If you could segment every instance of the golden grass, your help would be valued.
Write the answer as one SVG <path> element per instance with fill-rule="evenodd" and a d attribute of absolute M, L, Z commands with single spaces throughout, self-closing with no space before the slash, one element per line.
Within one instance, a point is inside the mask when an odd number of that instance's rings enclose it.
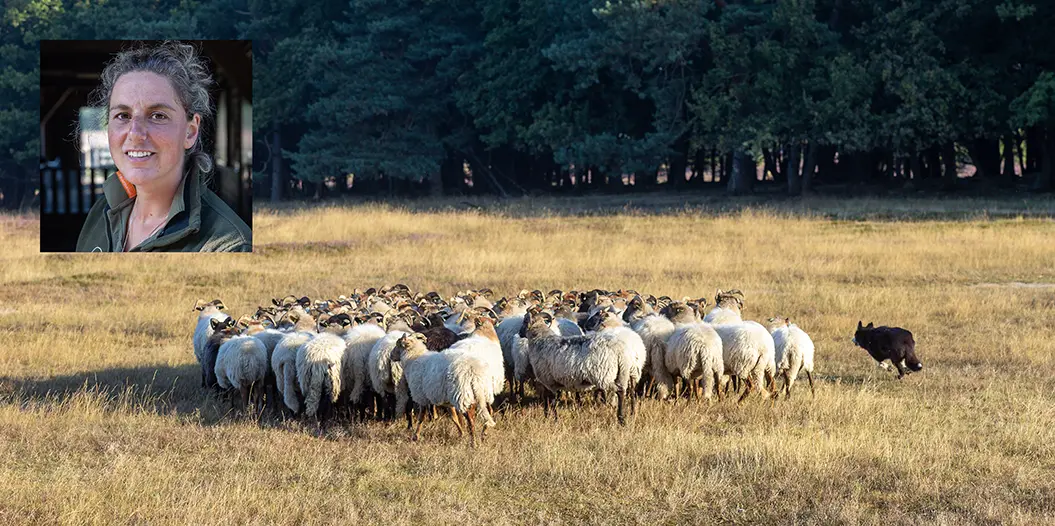
<path fill-rule="evenodd" d="M 254 255 L 38 255 L 38 226 L 32 218 L 0 217 L 0 393 L 0 522 L 21 523 L 519 523 L 1051 524 L 1055 515 L 1055 226 L 1052 200 L 791 201 L 767 207 L 748 201 L 723 204 L 719 214 L 703 202 L 684 207 L 664 196 L 625 208 L 613 198 L 581 210 L 562 200 L 472 201 L 477 211 L 458 210 L 461 200 L 257 210 Z M 471 451 L 448 422 L 426 424 L 422 443 L 409 443 L 402 424 L 337 427 L 320 439 L 293 422 L 259 425 L 225 415 L 227 405 L 201 389 L 191 346 L 194 299 L 220 297 L 237 314 L 291 292 L 321 297 L 394 282 L 450 294 L 459 288 L 487 286 L 506 294 L 525 288 L 634 288 L 656 294 L 712 296 L 715 287 L 736 287 L 747 292 L 747 318 L 787 315 L 811 334 L 818 347 L 816 400 L 800 385 L 790 402 L 704 405 L 645 401 L 625 429 L 615 424 L 614 409 L 596 406 L 565 409 L 560 424 L 545 420 L 538 405 L 506 411 L 483 446 Z M 858 319 L 910 328 L 926 370 L 900 381 L 878 368 L 849 341 Z"/>

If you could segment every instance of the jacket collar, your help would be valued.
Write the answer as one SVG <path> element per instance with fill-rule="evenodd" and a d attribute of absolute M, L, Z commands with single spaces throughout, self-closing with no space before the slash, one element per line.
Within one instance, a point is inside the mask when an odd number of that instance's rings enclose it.
<path fill-rule="evenodd" d="M 201 226 L 201 193 L 199 172 L 194 164 L 188 160 L 189 167 L 177 188 L 164 225 L 161 230 L 142 244 L 133 249 L 137 251 L 148 251 L 169 245 L 198 232 Z M 135 188 L 118 172 L 112 177 L 108 178 L 104 184 L 104 195 L 109 209 L 106 213 L 110 235 L 111 251 L 122 251 L 127 229 L 127 223 L 135 197 Z"/>

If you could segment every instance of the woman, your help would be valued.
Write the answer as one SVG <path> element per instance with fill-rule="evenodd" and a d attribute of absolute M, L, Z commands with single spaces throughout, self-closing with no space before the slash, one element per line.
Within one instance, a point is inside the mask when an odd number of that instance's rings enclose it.
<path fill-rule="evenodd" d="M 140 48 L 120 53 L 103 71 L 102 84 L 95 94 L 97 105 L 107 107 L 107 130 L 110 152 L 118 171 L 104 182 L 104 196 L 91 209 L 78 239 L 77 251 L 104 252 L 159 251 L 195 252 L 200 251 L 249 252 L 252 246 L 250 229 L 234 211 L 203 184 L 202 177 L 212 171 L 212 159 L 203 151 L 201 133 L 203 121 L 213 115 L 207 87 L 213 80 L 191 45 L 167 41 L 155 47 Z"/>

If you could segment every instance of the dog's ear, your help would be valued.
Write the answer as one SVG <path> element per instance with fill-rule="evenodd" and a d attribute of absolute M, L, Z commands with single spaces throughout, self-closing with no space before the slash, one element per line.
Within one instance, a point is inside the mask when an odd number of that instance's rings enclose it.
<path fill-rule="evenodd" d="M 859 330 L 863 328 L 863 325 L 861 321 L 859 321 L 857 328 Z"/>
<path fill-rule="evenodd" d="M 874 328 L 874 326 L 872 322 L 870 322 L 867 326 L 868 329 Z"/>

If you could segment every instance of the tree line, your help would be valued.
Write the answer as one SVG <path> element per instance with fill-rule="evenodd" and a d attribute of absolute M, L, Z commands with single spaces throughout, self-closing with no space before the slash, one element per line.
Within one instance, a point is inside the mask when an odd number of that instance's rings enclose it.
<path fill-rule="evenodd" d="M 648 189 L 719 185 L 733 195 L 752 192 L 762 185 L 791 195 L 826 186 L 903 185 L 944 190 L 970 185 L 1051 190 L 1055 140 L 1055 33 L 1048 27 L 1055 18 L 1055 3 L 1037 0 L 740 0 L 663 1 L 453 0 L 449 1 L 379 0 L 300 2 L 289 0 L 154 1 L 150 10 L 130 0 L 95 3 L 49 0 L 9 1 L 0 46 L 4 82 L 0 83 L 0 143 L 8 153 L 0 162 L 3 184 L 20 179 L 27 189 L 36 183 L 36 40 L 46 38 L 246 38 L 254 40 L 254 178 L 259 195 L 286 198 L 339 191 L 515 194 L 600 189 Z"/>

